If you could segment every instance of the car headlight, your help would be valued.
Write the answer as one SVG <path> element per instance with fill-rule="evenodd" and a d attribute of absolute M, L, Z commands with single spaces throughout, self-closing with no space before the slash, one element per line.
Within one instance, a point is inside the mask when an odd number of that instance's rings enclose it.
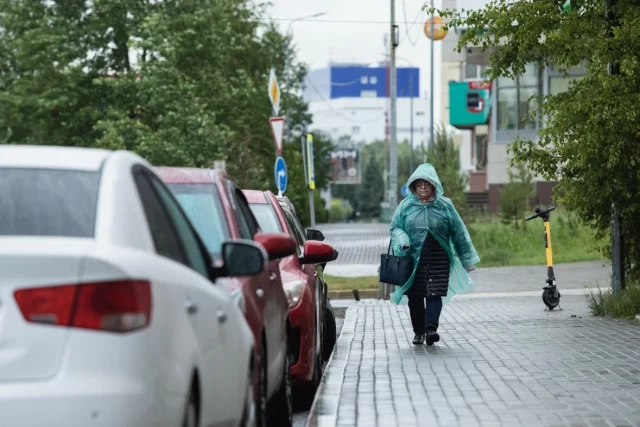
<path fill-rule="evenodd" d="M 305 282 L 301 281 L 293 281 L 285 284 L 283 286 L 288 302 L 290 309 L 296 307 L 300 302 L 306 286 Z"/>
<path fill-rule="evenodd" d="M 242 291 L 242 289 L 237 289 L 230 294 L 230 298 L 234 301 L 235 301 L 238 306 L 243 314 L 246 314 L 246 306 L 244 297 Z"/>

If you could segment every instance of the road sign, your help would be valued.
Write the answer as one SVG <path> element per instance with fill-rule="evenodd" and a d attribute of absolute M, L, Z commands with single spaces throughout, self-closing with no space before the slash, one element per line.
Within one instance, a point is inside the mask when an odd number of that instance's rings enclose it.
<path fill-rule="evenodd" d="M 343 147 L 331 152 L 331 165 L 330 176 L 332 184 L 359 184 L 361 180 L 360 165 L 360 157 L 359 148 L 355 147 Z"/>
<path fill-rule="evenodd" d="M 277 154 L 280 157 L 282 153 L 282 148 L 285 117 L 274 117 L 270 119 L 270 125 L 272 132 L 276 148 Z"/>
<path fill-rule="evenodd" d="M 284 193 L 286 190 L 288 182 L 287 170 L 285 160 L 281 157 L 277 157 L 274 167 L 274 172 L 276 187 L 280 193 Z"/>
<path fill-rule="evenodd" d="M 409 191 L 407 186 L 406 184 L 401 187 L 401 193 L 402 197 L 407 198 L 409 195 Z"/>
<path fill-rule="evenodd" d="M 280 106 L 280 89 L 276 78 L 275 69 L 271 68 L 268 86 L 268 92 L 269 96 L 275 115 L 278 115 Z"/>
<path fill-rule="evenodd" d="M 308 181 L 309 189 L 314 190 L 315 188 L 315 174 L 314 169 L 313 146 L 313 138 L 312 134 L 307 134 L 307 161 Z"/>

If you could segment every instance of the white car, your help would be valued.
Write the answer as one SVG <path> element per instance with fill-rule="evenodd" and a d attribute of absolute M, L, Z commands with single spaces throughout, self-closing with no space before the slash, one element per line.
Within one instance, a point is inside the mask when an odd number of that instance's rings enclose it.
<path fill-rule="evenodd" d="M 213 266 L 207 252 L 181 208 L 145 160 L 131 152 L 39 146 L 0 146 L 0 427 L 108 426 L 115 427 L 251 426 L 255 423 L 255 395 L 253 387 L 253 336 L 243 316 L 244 303 L 241 293 L 229 294 L 224 277 L 258 274 L 266 268 L 267 256 L 263 247 L 249 241 L 228 241 L 223 246 L 223 266 Z"/>

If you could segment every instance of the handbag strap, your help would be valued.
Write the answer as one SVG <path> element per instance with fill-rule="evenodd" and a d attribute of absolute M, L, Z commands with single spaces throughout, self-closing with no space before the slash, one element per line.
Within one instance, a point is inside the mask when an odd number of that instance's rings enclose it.
<path fill-rule="evenodd" d="M 388 255 L 392 254 L 391 253 L 392 238 L 390 238 L 387 254 Z"/>

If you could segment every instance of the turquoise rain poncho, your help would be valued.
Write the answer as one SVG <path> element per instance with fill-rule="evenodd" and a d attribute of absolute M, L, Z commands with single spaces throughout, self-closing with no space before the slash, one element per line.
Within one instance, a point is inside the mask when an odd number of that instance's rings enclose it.
<path fill-rule="evenodd" d="M 443 188 L 435 169 L 432 165 L 426 163 L 419 166 L 407 181 L 407 187 L 411 189 L 411 184 L 418 179 L 423 179 L 433 184 L 436 190 L 436 195 L 432 201 L 425 203 L 412 193 L 400 203 L 395 212 L 390 227 L 393 251 L 396 256 L 411 255 L 414 259 L 414 267 L 413 272 L 408 281 L 390 295 L 390 300 L 396 304 L 405 304 L 407 299 L 404 295 L 413 283 L 424 242 L 429 231 L 448 254 L 450 262 L 450 275 L 447 296 L 442 299 L 446 304 L 454 295 L 464 293 L 471 289 L 472 283 L 468 273 L 480 260 L 474 247 L 466 227 L 451 201 L 445 197 Z M 410 246 L 406 252 L 401 249 L 406 246 Z"/>

